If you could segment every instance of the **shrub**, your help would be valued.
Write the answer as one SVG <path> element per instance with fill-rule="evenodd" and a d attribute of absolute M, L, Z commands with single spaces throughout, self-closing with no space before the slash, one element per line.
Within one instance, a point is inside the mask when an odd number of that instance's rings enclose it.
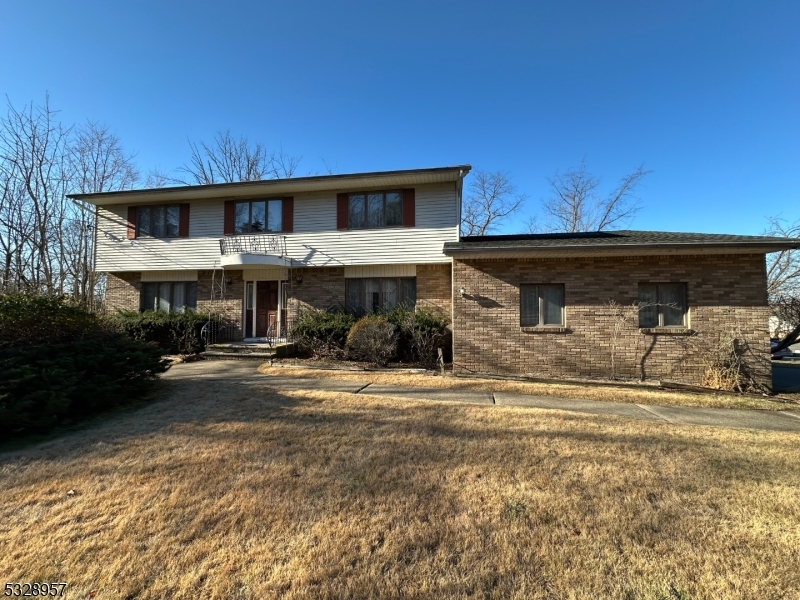
<path fill-rule="evenodd" d="M 132 340 L 109 327 L 105 322 L 60 298 L 19 295 L 2 295 L 0 299 L 0 424 L 0 440 L 23 434 L 46 431 L 64 420 L 84 417 L 102 410 L 140 399 L 148 383 L 167 368 L 157 347 Z"/>
<path fill-rule="evenodd" d="M 208 322 L 209 318 L 206 314 L 189 311 L 182 313 L 155 311 L 122 311 L 108 318 L 110 323 L 133 339 L 145 342 L 154 342 L 162 351 L 170 353 L 194 354 L 203 351 L 204 345 L 201 335 L 202 327 Z"/>
<path fill-rule="evenodd" d="M 398 344 L 398 336 L 396 326 L 388 320 L 387 316 L 379 315 L 370 315 L 362 318 L 353 325 L 347 337 L 347 347 L 348 355 L 357 360 L 364 360 L 384 367 L 390 360 L 396 356 Z"/>
<path fill-rule="evenodd" d="M 410 309 L 403 306 L 399 306 L 385 314 L 386 318 L 398 329 L 398 354 L 401 359 L 413 362 L 417 362 L 429 368 L 435 368 L 438 356 L 437 349 L 442 346 L 446 346 L 448 320 L 444 315 L 424 308 Z"/>
<path fill-rule="evenodd" d="M 54 342 L 77 339 L 98 328 L 100 324 L 98 317 L 57 296 L 39 296 L 28 294 L 1 294 L 0 299 L 0 347 L 22 345 L 39 340 Z"/>
<path fill-rule="evenodd" d="M 341 359 L 344 355 L 348 334 L 355 321 L 353 316 L 343 311 L 329 310 L 307 310 L 302 313 L 292 328 L 291 333 L 295 342 L 300 350 L 312 353 L 315 358 L 332 357 Z"/>

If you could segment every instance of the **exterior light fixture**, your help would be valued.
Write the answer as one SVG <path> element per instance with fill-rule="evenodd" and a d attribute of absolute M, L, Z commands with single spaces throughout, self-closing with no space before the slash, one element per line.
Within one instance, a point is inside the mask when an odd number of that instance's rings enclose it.
<path fill-rule="evenodd" d="M 462 286 L 459 290 L 460 295 L 462 298 L 466 296 L 467 294 L 466 289 L 463 287 Z"/>
<path fill-rule="evenodd" d="M 303 279 L 302 275 L 297 275 L 299 276 L 296 276 L 295 280 L 297 284 L 302 284 L 303 280 Z"/>

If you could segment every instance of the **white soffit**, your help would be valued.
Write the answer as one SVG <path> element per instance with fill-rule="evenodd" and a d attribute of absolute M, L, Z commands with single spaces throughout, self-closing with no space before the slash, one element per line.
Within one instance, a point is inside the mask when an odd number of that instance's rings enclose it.
<path fill-rule="evenodd" d="M 345 278 L 391 277 L 416 277 L 416 264 L 401 264 L 399 265 L 377 265 L 355 266 L 345 266 L 344 273 Z"/>
<path fill-rule="evenodd" d="M 285 280 L 288 276 L 287 269 L 279 267 L 268 267 L 270 268 L 252 269 L 243 269 L 243 281 L 262 281 Z"/>
<path fill-rule="evenodd" d="M 167 270 L 165 271 L 143 271 L 141 274 L 141 282 L 168 282 L 191 281 L 197 281 L 198 277 L 198 270 Z"/>

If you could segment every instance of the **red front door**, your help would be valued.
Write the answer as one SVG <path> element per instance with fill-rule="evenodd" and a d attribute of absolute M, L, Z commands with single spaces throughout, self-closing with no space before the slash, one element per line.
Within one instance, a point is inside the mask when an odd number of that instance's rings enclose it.
<path fill-rule="evenodd" d="M 256 285 L 256 337 L 266 337 L 268 334 L 268 329 L 277 321 L 278 315 L 278 295 L 279 281 L 259 281 Z M 273 330 L 272 335 L 277 335 L 277 331 Z"/>

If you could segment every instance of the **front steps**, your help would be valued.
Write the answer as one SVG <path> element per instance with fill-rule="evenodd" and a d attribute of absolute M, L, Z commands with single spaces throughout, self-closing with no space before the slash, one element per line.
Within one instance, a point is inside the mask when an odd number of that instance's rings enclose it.
<path fill-rule="evenodd" d="M 206 351 L 200 355 L 207 360 L 255 360 L 263 362 L 273 358 L 286 356 L 294 351 L 293 343 L 279 343 L 272 346 L 266 343 L 250 342 L 236 342 L 232 343 L 221 343 L 208 345 Z"/>

